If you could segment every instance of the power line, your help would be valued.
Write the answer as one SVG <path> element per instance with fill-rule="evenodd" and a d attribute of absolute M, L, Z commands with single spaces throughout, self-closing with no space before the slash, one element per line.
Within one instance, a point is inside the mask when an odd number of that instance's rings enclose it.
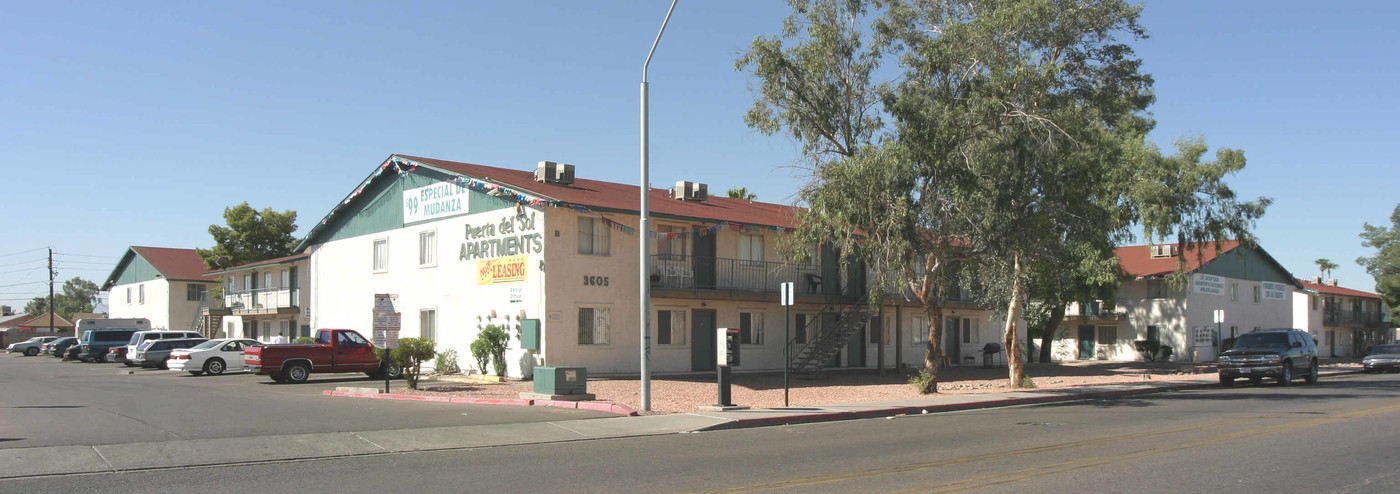
<path fill-rule="evenodd" d="M 49 248 L 47 247 L 43 247 L 39 248 L 29 250 L 8 254 L 0 255 L 0 257 L 8 257 L 27 253 L 32 252 L 43 251 Z"/>
<path fill-rule="evenodd" d="M 37 266 L 35 267 L 9 271 L 1 272 L 0 271 L 0 275 L 16 273 L 34 271 L 40 269 L 44 269 L 44 266 Z"/>
<path fill-rule="evenodd" d="M 14 263 L 6 264 L 0 264 L 0 267 L 6 267 L 35 262 L 44 261 L 47 259 L 43 258 L 38 258 L 40 259 L 35 259 L 27 261 L 23 261 Z"/>
<path fill-rule="evenodd" d="M 35 281 L 33 282 L 20 283 L 5 285 L 0 285 L 0 288 L 19 286 L 27 285 L 42 284 L 46 284 L 50 282 L 46 281 Z"/>
<path fill-rule="evenodd" d="M 104 265 L 109 266 L 113 264 L 109 262 L 94 262 L 78 261 L 60 260 L 59 262 L 63 264 L 74 264 L 97 265 Z"/>
<path fill-rule="evenodd" d="M 94 255 L 74 254 L 70 254 L 58 253 L 55 255 L 62 256 L 84 257 L 93 258 L 118 259 L 120 259 L 120 256 L 102 256 Z"/>

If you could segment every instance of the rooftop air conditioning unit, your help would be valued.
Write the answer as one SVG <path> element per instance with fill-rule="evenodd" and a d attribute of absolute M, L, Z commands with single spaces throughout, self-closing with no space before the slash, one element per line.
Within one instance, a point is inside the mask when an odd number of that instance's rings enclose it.
<path fill-rule="evenodd" d="M 559 164 L 549 161 L 540 161 L 534 174 L 534 179 L 539 182 L 552 184 L 569 185 L 573 183 L 575 178 L 575 169 L 574 165 L 566 164 Z"/>
<path fill-rule="evenodd" d="M 707 199 L 707 185 L 702 183 L 697 183 L 686 181 L 677 181 L 675 186 L 671 192 L 672 197 L 677 199 L 689 201 L 703 201 Z"/>

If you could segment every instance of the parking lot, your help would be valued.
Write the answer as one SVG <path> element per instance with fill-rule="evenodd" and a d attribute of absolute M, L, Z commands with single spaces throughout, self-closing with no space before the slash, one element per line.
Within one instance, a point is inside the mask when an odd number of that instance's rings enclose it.
<path fill-rule="evenodd" d="M 41 446 L 118 444 L 174 440 L 396 429 L 552 421 L 614 416 L 608 413 L 546 407 L 492 406 L 386 400 L 368 400 L 322 396 L 322 391 L 341 386 L 371 387 L 384 385 L 358 374 L 315 374 L 309 382 L 298 385 L 276 384 L 266 377 L 234 373 L 215 376 L 193 376 L 184 372 L 126 367 L 120 364 L 64 361 L 48 356 L 25 357 L 17 354 L 0 354 L 0 448 L 21 448 Z M 402 381 L 393 381 L 393 387 L 404 386 Z"/>

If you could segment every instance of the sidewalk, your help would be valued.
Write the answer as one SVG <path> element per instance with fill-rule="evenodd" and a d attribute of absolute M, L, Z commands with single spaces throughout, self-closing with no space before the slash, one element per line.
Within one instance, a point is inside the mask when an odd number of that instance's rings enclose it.
<path fill-rule="evenodd" d="M 1178 390 L 1219 387 L 1215 375 L 1198 379 L 1067 388 L 953 395 L 933 395 L 909 399 L 795 408 L 779 408 L 622 417 L 538 423 L 433 428 L 402 430 L 330 433 L 172 441 L 93 446 L 57 446 L 30 448 L 0 449 L 0 479 L 88 473 L 106 473 L 348 457 L 632 437 L 930 413 L 1135 395 Z M 1359 368 L 1324 369 L 1323 377 L 1361 372 Z"/>

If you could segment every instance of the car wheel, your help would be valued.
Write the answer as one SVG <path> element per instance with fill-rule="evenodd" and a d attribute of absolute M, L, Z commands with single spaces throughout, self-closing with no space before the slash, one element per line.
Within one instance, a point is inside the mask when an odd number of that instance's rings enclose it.
<path fill-rule="evenodd" d="M 128 367 L 135 367 L 138 365 L 130 362 L 131 361 L 129 361 L 123 362 L 123 364 Z"/>
<path fill-rule="evenodd" d="M 24 350 L 24 355 L 29 356 L 34 356 L 38 354 L 39 350 L 36 348 L 31 347 Z"/>
<path fill-rule="evenodd" d="M 402 377 L 402 367 L 394 364 L 389 364 L 387 367 L 388 378 L 392 379 L 398 379 Z"/>
<path fill-rule="evenodd" d="M 163 370 L 167 370 L 169 369 L 168 364 L 168 359 L 164 359 L 160 361 L 160 362 L 156 367 Z"/>
<path fill-rule="evenodd" d="M 1319 376 L 1318 362 L 1316 360 L 1312 360 L 1310 368 L 1307 375 L 1305 375 L 1305 382 L 1308 384 L 1315 384 L 1318 382 Z"/>
<path fill-rule="evenodd" d="M 223 373 L 226 366 L 224 361 L 220 358 L 214 357 L 207 360 L 203 367 L 203 371 L 211 375 L 219 375 Z"/>
<path fill-rule="evenodd" d="M 201 371 L 188 371 L 190 375 L 199 376 L 201 375 L 205 372 Z"/>
<path fill-rule="evenodd" d="M 1282 364 L 1282 368 L 1280 376 L 1278 379 L 1279 385 L 1284 386 L 1290 386 L 1293 378 L 1293 364 L 1289 361 L 1284 361 Z"/>
<path fill-rule="evenodd" d="M 1234 382 L 1234 378 L 1228 377 L 1221 375 L 1219 378 L 1221 385 L 1227 387 L 1233 386 Z"/>
<path fill-rule="evenodd" d="M 286 368 L 285 373 L 285 378 L 288 382 L 295 383 L 303 383 L 309 378 L 310 370 L 309 366 L 301 362 L 297 362 Z"/>

